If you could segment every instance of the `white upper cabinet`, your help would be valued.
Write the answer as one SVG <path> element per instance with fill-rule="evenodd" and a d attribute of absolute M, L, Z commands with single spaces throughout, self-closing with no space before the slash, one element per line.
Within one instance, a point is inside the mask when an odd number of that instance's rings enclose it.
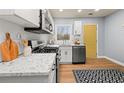
<path fill-rule="evenodd" d="M 39 27 L 39 20 L 40 22 L 39 15 L 40 13 L 38 9 L 0 9 L 0 19 L 7 20 L 7 21 L 15 23 L 20 25 L 24 27 Z"/>
<path fill-rule="evenodd" d="M 80 35 L 82 30 L 82 22 L 80 21 L 74 21 L 74 35 Z"/>

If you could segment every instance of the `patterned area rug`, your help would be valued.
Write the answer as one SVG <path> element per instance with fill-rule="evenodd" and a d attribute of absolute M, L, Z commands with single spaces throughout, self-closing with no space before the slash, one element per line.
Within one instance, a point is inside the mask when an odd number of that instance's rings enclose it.
<path fill-rule="evenodd" d="M 124 83 L 124 72 L 118 71 L 120 70 L 112 69 L 97 69 L 93 70 L 95 69 L 91 69 L 89 70 L 73 70 L 74 75 L 76 79 L 77 83 Z"/>

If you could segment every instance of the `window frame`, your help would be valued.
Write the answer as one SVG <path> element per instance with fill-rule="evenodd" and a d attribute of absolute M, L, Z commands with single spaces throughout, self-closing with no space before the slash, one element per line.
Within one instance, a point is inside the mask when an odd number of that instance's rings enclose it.
<path fill-rule="evenodd" d="M 74 25 L 70 24 L 56 24 L 55 27 L 56 37 L 56 41 L 59 42 L 68 41 L 72 41 L 72 34 L 73 30 L 72 26 Z M 58 26 L 70 26 L 70 31 L 69 36 L 70 34 L 70 39 L 68 40 L 58 40 L 57 37 L 58 30 L 57 32 Z"/>

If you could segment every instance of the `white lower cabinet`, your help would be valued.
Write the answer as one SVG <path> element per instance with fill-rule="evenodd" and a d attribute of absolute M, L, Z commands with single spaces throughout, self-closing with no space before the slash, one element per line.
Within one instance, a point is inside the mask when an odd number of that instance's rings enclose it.
<path fill-rule="evenodd" d="M 71 65 L 72 61 L 72 47 L 60 47 L 61 51 L 61 58 L 60 63 L 62 64 L 66 64 L 70 63 Z"/>

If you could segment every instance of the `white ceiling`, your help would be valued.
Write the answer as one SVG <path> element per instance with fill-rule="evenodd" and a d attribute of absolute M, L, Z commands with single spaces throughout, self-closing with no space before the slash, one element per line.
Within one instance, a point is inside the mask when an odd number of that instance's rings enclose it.
<path fill-rule="evenodd" d="M 50 11 L 53 17 L 56 18 L 75 18 L 88 17 L 102 17 L 107 16 L 118 10 L 119 9 L 101 9 L 98 11 L 94 11 L 94 9 L 82 9 L 82 12 L 78 13 L 77 10 L 79 9 L 63 9 L 63 12 L 60 12 L 59 9 L 50 9 Z M 93 15 L 88 15 L 89 13 L 93 13 Z"/>

